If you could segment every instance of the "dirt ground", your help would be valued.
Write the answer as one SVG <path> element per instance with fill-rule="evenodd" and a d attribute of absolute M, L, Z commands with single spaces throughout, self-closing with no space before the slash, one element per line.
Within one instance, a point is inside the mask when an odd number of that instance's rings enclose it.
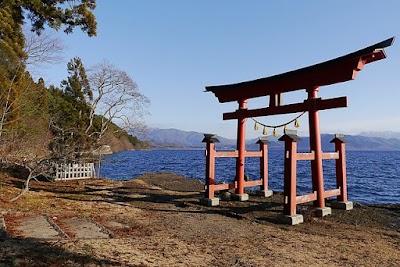
<path fill-rule="evenodd" d="M 295 226 L 279 224 L 276 216 L 282 212 L 282 194 L 276 193 L 273 197 L 263 198 L 250 194 L 250 200 L 245 202 L 224 201 L 217 207 L 207 207 L 200 205 L 199 200 L 202 196 L 203 185 L 199 181 L 171 174 L 145 174 L 135 180 L 120 182 L 98 179 L 51 183 L 32 181 L 30 192 L 14 203 L 7 201 L 19 193 L 23 180 L 0 175 L 0 253 L 0 266 L 400 266 L 400 205 L 356 205 L 352 211 L 333 210 L 332 215 L 322 218 L 316 218 L 310 205 L 300 205 L 297 212 L 304 215 L 305 223 Z"/>

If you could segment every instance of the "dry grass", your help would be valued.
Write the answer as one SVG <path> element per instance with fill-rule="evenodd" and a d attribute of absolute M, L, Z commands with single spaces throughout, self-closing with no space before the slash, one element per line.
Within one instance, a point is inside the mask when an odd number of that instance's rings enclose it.
<path fill-rule="evenodd" d="M 16 217 L 35 214 L 46 214 L 51 217 L 56 217 L 57 221 L 74 216 L 90 218 L 111 230 L 116 237 L 109 239 L 87 239 L 29 240 L 5 239 L 0 241 L 0 263 L 13 266 L 294 266 L 400 266 L 400 236 L 399 205 L 372 207 L 357 205 L 352 212 L 333 211 L 333 215 L 325 218 L 314 218 L 310 206 L 304 205 L 301 210 L 307 219 L 305 223 L 294 227 L 278 224 L 275 217 L 282 211 L 282 196 L 278 194 L 266 199 L 251 196 L 249 202 L 221 202 L 220 207 L 205 207 L 198 204 L 202 186 L 198 181 L 190 180 L 180 176 L 168 174 L 148 174 L 137 179 L 126 182 L 115 182 L 101 179 L 52 183 L 44 182 L 33 182 L 29 193 L 13 204 L 7 201 L 18 193 L 21 180 L 11 177 L 0 176 L 1 192 L 0 208 L 7 213 L 4 217 L 12 229 Z"/>

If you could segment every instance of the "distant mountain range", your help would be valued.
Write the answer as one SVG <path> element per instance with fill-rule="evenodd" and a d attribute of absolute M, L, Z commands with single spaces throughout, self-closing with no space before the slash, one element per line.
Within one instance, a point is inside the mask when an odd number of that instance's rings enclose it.
<path fill-rule="evenodd" d="M 204 139 L 204 134 L 202 133 L 191 131 L 185 131 L 174 129 L 163 129 L 153 128 L 148 132 L 147 137 L 148 141 L 150 141 L 153 147 L 162 148 L 204 148 L 204 143 L 202 143 L 203 137 Z M 235 146 L 236 140 L 229 139 L 218 136 L 218 138 L 221 142 L 220 147 L 229 148 Z"/>
<path fill-rule="evenodd" d="M 152 147 L 162 149 L 204 149 L 205 145 L 202 141 L 205 135 L 202 133 L 191 131 L 185 131 L 174 129 L 163 129 L 153 128 L 148 132 L 147 139 L 151 143 Z M 361 150 L 384 151 L 400 151 L 400 133 L 390 132 L 381 132 L 382 136 L 387 136 L 390 138 L 378 137 L 379 133 L 365 132 L 358 135 L 345 135 L 345 139 L 349 142 L 345 147 L 349 150 Z M 217 144 L 217 148 L 231 150 L 235 149 L 236 145 L 236 140 L 218 136 L 220 143 Z M 323 134 L 321 135 L 323 151 L 334 151 L 334 146 L 329 142 L 334 138 L 333 134 Z M 284 144 L 272 136 L 268 136 L 269 140 L 270 140 L 269 149 L 283 149 Z M 298 142 L 298 151 L 309 151 L 309 137 L 302 137 L 302 141 Z M 246 149 L 251 150 L 259 149 L 256 143 L 257 139 L 246 140 Z M 397 138 L 391 137 L 396 136 Z"/>
<path fill-rule="evenodd" d="M 358 135 L 362 136 L 371 137 L 380 137 L 384 138 L 389 139 L 393 138 L 400 139 L 400 132 L 387 131 L 377 132 L 372 132 L 374 131 L 367 132 L 365 131 L 358 134 Z"/>

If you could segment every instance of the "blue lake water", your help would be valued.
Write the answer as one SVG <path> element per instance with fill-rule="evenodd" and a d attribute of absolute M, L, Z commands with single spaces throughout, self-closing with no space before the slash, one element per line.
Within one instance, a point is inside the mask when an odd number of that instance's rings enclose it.
<path fill-rule="evenodd" d="M 379 203 L 400 203 L 400 152 L 347 151 L 348 198 L 353 201 L 366 204 Z M 128 180 L 136 177 L 144 173 L 163 172 L 169 172 L 204 181 L 205 173 L 205 150 L 148 150 L 146 151 L 127 151 L 105 156 L 101 165 L 100 176 L 116 180 Z M 283 191 L 283 151 L 269 151 L 269 188 L 275 191 Z M 235 158 L 216 158 L 216 182 L 231 182 L 235 174 Z M 298 194 L 311 192 L 310 161 L 297 161 Z M 325 189 L 335 189 L 335 160 L 323 160 Z M 246 158 L 245 173 L 252 179 L 259 179 L 259 158 Z"/>

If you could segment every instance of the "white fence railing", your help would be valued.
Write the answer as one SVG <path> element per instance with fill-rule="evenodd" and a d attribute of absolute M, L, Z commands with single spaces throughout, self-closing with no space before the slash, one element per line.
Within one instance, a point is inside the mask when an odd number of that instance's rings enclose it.
<path fill-rule="evenodd" d="M 94 163 L 71 163 L 63 164 L 65 163 L 61 164 L 55 164 L 55 175 L 54 180 L 57 181 L 65 180 L 82 179 L 92 178 L 95 177 L 95 167 Z"/>

